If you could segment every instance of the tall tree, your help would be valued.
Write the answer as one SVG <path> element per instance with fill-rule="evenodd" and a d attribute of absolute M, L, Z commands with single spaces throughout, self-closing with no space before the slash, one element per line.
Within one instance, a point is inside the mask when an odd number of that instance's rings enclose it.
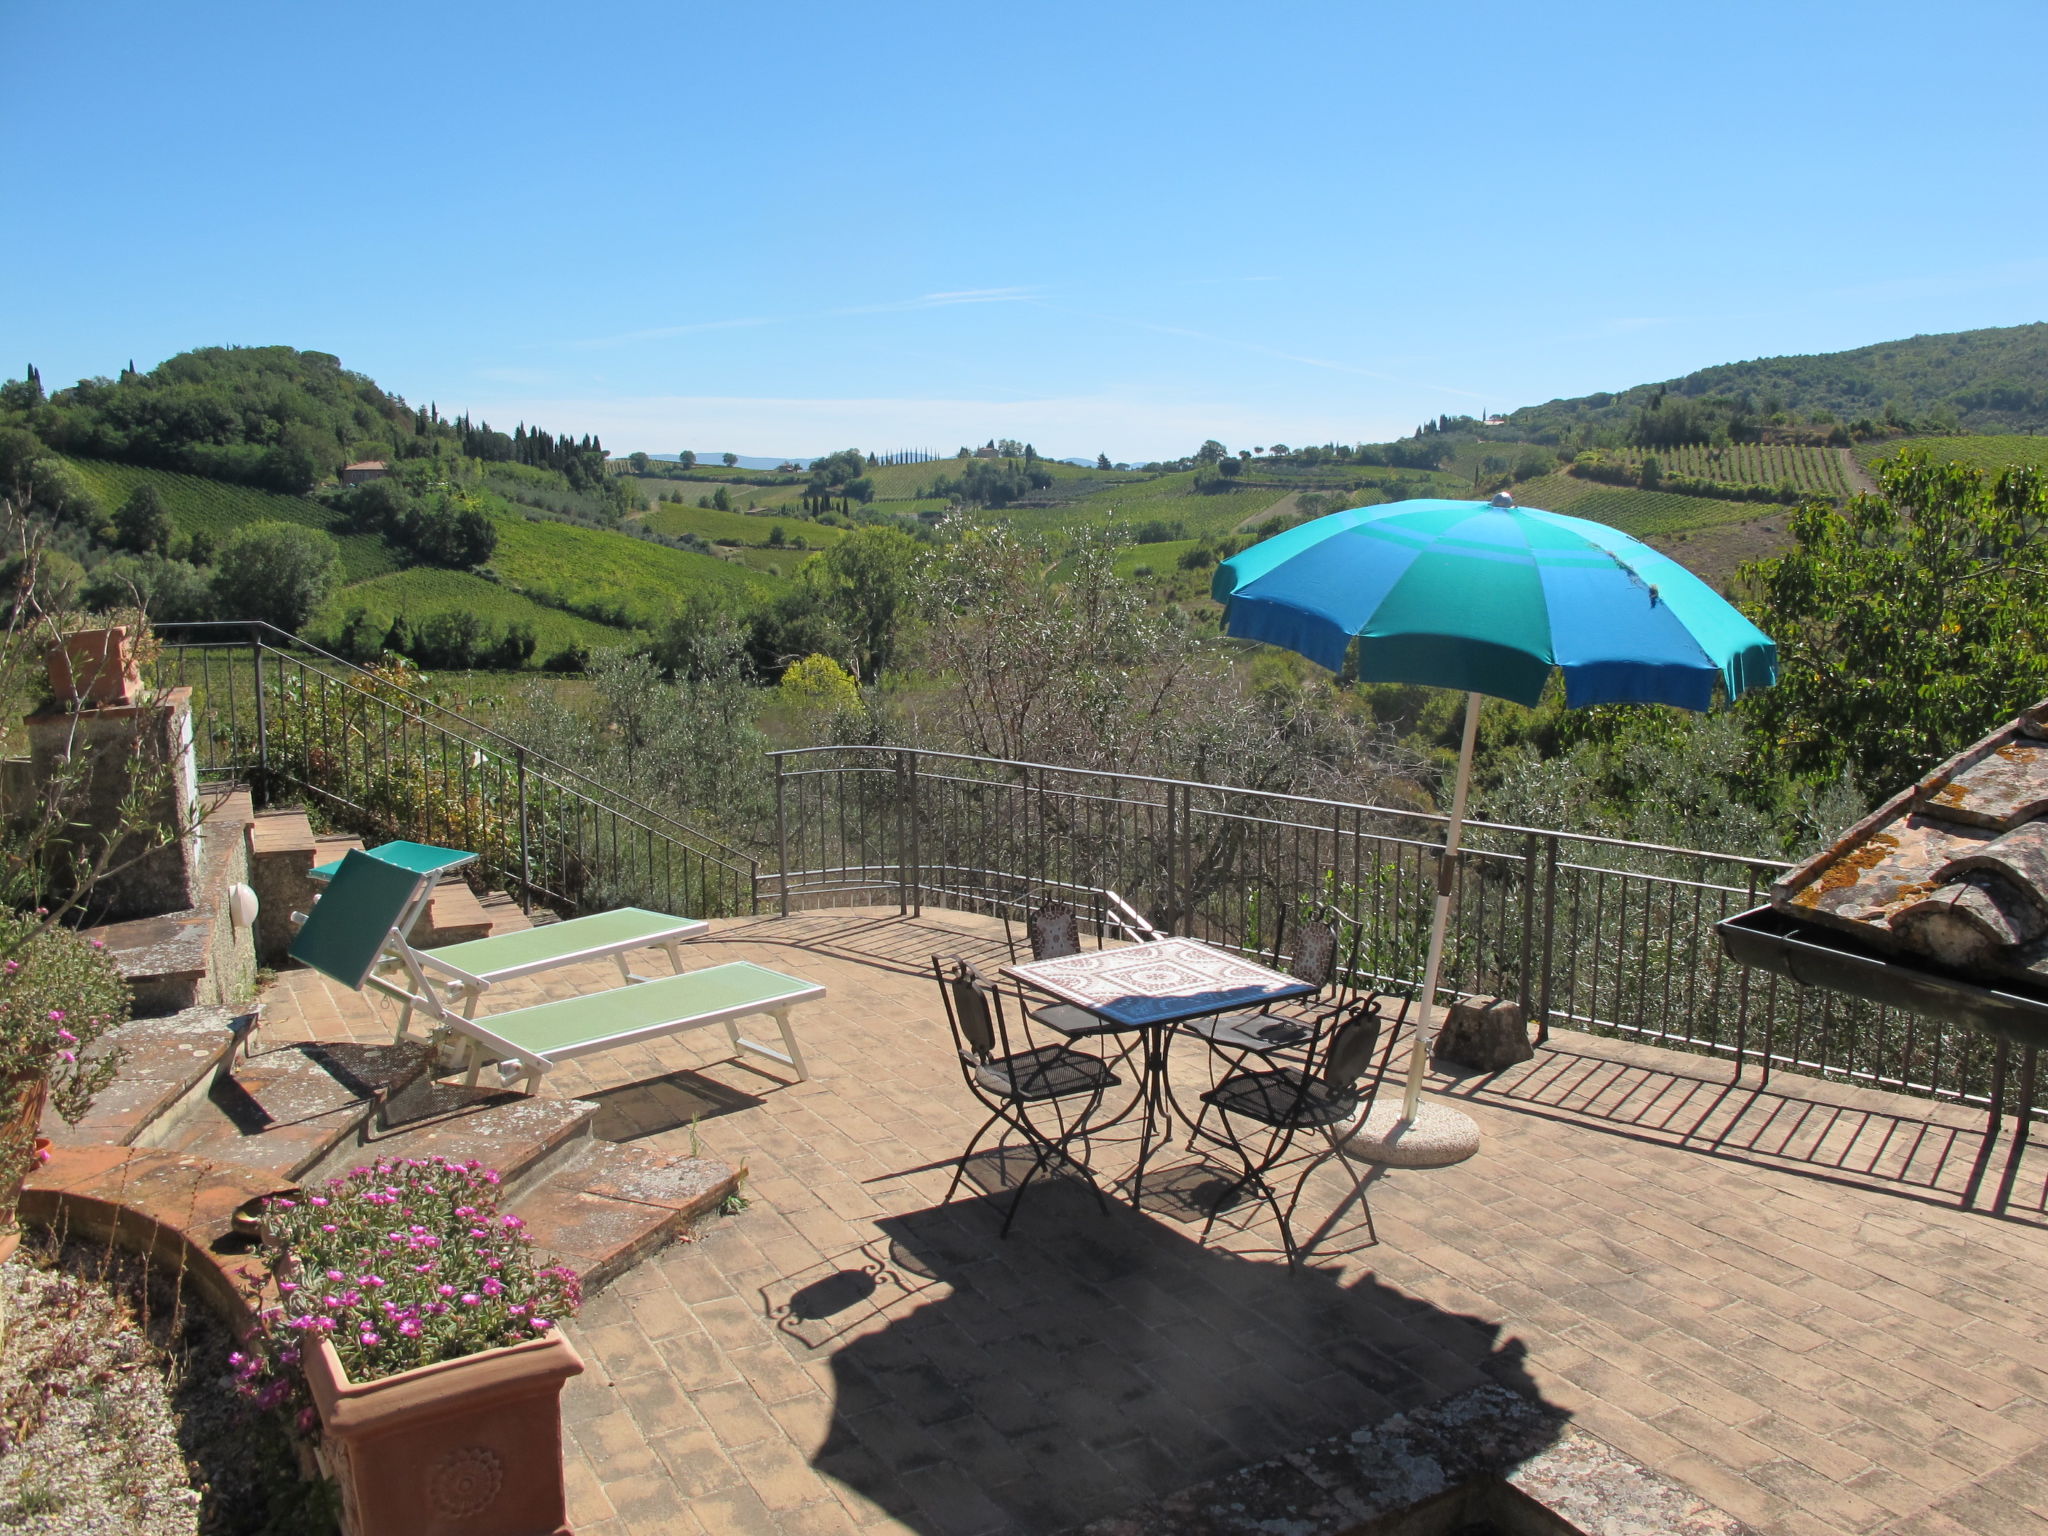
<path fill-rule="evenodd" d="M 138 554 L 167 553 L 173 536 L 173 523 L 155 487 L 145 482 L 135 488 L 113 516 L 115 542 L 118 547 Z"/>
<path fill-rule="evenodd" d="M 2048 692 L 2048 638 L 2040 619 L 2048 610 L 2048 488 L 2038 470 L 2015 468 L 1993 477 L 1959 464 L 1936 464 L 1923 452 L 1908 452 L 1879 470 L 1880 494 L 1858 496 L 1839 509 L 1823 500 L 1806 502 L 1791 516 L 1792 550 L 1745 570 L 1756 593 L 1750 614 L 1780 647 L 1779 685 L 1746 697 L 1739 706 L 1772 754 L 1793 772 L 1830 774 L 1851 767 L 1874 792 L 1899 788 L 1941 759 Z"/>
<path fill-rule="evenodd" d="M 297 632 L 333 590 L 339 572 L 339 546 L 330 534 L 297 523 L 259 522 L 241 527 L 224 545 L 213 587 L 222 618 L 262 620 L 289 632 Z"/>

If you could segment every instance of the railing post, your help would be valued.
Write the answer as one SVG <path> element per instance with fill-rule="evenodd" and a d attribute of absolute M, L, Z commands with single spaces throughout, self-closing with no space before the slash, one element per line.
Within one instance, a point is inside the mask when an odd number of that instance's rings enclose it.
<path fill-rule="evenodd" d="M 526 750 L 522 744 L 515 749 L 520 870 L 522 902 L 523 910 L 530 916 L 532 909 L 532 892 Z"/>
<path fill-rule="evenodd" d="M 1531 1010 L 1533 950 L 1536 913 L 1536 868 L 1538 849 L 1538 834 L 1531 830 L 1524 837 L 1522 894 L 1521 898 L 1521 936 L 1517 1002 L 1525 1023 Z"/>
<path fill-rule="evenodd" d="M 254 675 L 254 689 L 258 742 L 258 776 L 252 799 L 259 804 L 267 804 L 270 767 L 268 751 L 267 706 L 264 687 L 263 646 L 260 634 L 252 629 L 250 637 Z"/>
<path fill-rule="evenodd" d="M 914 748 L 906 752 L 908 767 L 909 850 L 911 883 L 911 912 L 914 917 L 922 917 L 921 818 L 918 754 Z"/>
<path fill-rule="evenodd" d="M 1541 985 L 1538 997 L 1538 1026 L 1536 1044 L 1547 1043 L 1553 998 L 1554 942 L 1555 903 L 1559 840 L 1553 835 L 1546 839 L 1544 886 L 1542 908 L 1542 942 Z"/>
<path fill-rule="evenodd" d="M 910 907 L 908 844 L 910 835 L 907 823 L 909 798 L 907 749 L 899 749 L 896 754 L 895 775 L 898 784 L 893 799 L 896 816 L 895 861 L 898 873 L 899 916 L 907 915 Z"/>
<path fill-rule="evenodd" d="M 775 808 L 778 863 L 779 907 L 781 917 L 786 920 L 790 915 L 789 876 L 788 867 L 789 859 L 786 823 L 784 777 L 784 760 L 780 754 L 775 754 Z"/>

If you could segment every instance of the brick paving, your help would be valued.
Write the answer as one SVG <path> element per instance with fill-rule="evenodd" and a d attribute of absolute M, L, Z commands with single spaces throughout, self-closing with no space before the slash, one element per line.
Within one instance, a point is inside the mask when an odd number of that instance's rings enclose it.
<path fill-rule="evenodd" d="M 973 1189 L 944 1204 L 953 1159 L 978 1121 L 955 1068 L 927 958 L 934 950 L 1003 959 L 1000 926 L 958 914 L 848 911 L 721 923 L 692 961 L 754 960 L 823 982 L 830 995 L 796 1014 L 815 1080 L 793 1086 L 730 1055 L 715 1030 L 564 1066 L 549 1089 L 601 1103 L 600 1134 L 747 1164 L 749 1207 L 648 1260 L 593 1299 L 571 1331 L 590 1368 L 564 1395 L 572 1517 L 582 1535 L 1051 1532 L 1491 1379 L 1543 1396 L 1589 1430 L 1767 1533 L 2048 1533 L 2048 1249 L 2038 1153 L 2023 1167 L 2004 1215 L 1958 1207 L 1978 1150 L 1978 1116 L 1794 1078 L 1731 1086 L 1725 1064 L 1562 1033 L 1528 1065 L 1491 1079 L 1438 1080 L 1483 1126 L 1481 1155 L 1454 1169 L 1390 1174 L 1371 1185 L 1377 1244 L 1347 1215 L 1304 1272 L 1290 1277 L 1256 1219 L 1201 1244 L 1169 1178 L 1106 1216 L 1064 1180 L 1031 1192 L 1010 1240 Z M 267 1035 L 370 1039 L 387 1026 L 375 1006 L 300 970 L 270 988 Z M 617 981 L 596 968 L 505 988 L 497 1008 Z M 1332 1210 L 1349 1184 L 1325 1169 L 1305 1206 Z"/>

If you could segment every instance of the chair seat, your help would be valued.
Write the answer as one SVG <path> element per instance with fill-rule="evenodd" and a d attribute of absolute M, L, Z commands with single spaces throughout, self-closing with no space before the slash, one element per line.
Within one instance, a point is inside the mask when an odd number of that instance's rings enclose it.
<path fill-rule="evenodd" d="M 1313 1038 L 1316 1030 L 1306 1022 L 1259 1010 L 1240 1010 L 1234 1012 L 1186 1022 L 1180 1027 L 1185 1031 L 1225 1047 L 1263 1053 L 1301 1044 Z"/>
<path fill-rule="evenodd" d="M 1238 1115 L 1272 1127 L 1326 1127 L 1344 1123 L 1358 1112 L 1360 1095 L 1350 1090 L 1333 1091 L 1321 1083 L 1311 1080 L 1305 1084 L 1302 1072 L 1289 1068 L 1272 1071 L 1234 1074 L 1201 1096 L 1203 1100 L 1226 1114 Z"/>
<path fill-rule="evenodd" d="M 1095 1056 L 1070 1050 L 1063 1045 L 1051 1045 L 989 1061 L 969 1060 L 977 1080 L 991 1093 L 1016 1101 L 1043 1101 L 1080 1094 L 1092 1094 L 1118 1085 L 1118 1080 L 1107 1064 Z"/>
<path fill-rule="evenodd" d="M 1057 1003 L 1029 1010 L 1030 1018 L 1069 1038 L 1078 1038 L 1129 1031 L 1133 1026 L 1111 1020 L 1075 1004 Z"/>

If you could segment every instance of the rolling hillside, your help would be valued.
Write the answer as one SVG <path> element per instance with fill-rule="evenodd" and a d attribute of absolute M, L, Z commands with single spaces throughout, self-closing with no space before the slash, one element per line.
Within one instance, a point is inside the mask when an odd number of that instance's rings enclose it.
<path fill-rule="evenodd" d="M 396 570 L 398 561 L 381 537 L 340 532 L 333 515 L 318 502 L 177 472 L 83 458 L 71 458 L 67 461 L 111 513 L 140 485 L 154 486 L 179 534 L 205 533 L 219 544 L 240 526 L 261 521 L 290 521 L 336 535 L 346 580 L 355 583 Z"/>
<path fill-rule="evenodd" d="M 1764 358 L 1709 367 L 1667 381 L 1525 407 L 1508 415 L 1508 427 L 1527 436 L 1585 426 L 1624 426 L 1654 393 L 1690 399 L 1749 396 L 1760 410 L 1825 411 L 1844 421 L 1865 417 L 1883 419 L 1888 408 L 1914 420 L 1945 409 L 1962 429 L 1987 433 L 2048 431 L 2048 322 L 2025 325 L 1912 337 L 1834 353 Z"/>

